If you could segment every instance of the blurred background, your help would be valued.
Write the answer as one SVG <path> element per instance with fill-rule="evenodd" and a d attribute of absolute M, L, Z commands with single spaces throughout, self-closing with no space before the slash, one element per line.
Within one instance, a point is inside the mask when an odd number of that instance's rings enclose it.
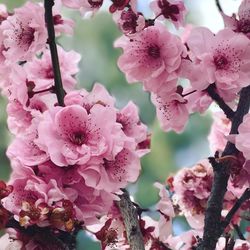
<path fill-rule="evenodd" d="M 150 102 L 149 95 L 143 91 L 141 84 L 128 84 L 116 64 L 117 59 L 122 51 L 118 49 L 113 48 L 113 43 L 121 34 L 113 22 L 110 14 L 106 11 L 110 3 L 107 1 L 102 11 L 98 12 L 92 19 L 84 19 L 75 11 L 64 10 L 64 14 L 74 19 L 76 23 L 74 37 L 62 37 L 57 41 L 67 50 L 75 50 L 83 56 L 79 66 L 80 71 L 77 77 L 79 81 L 78 88 L 85 88 L 90 91 L 94 82 L 99 82 L 105 85 L 112 95 L 116 97 L 118 107 L 122 108 L 130 99 L 140 107 L 140 115 L 143 122 L 148 125 L 152 134 L 151 153 L 145 156 L 142 160 L 142 170 L 141 175 L 137 183 L 130 186 L 129 190 L 141 207 L 149 207 L 156 203 L 158 199 L 157 190 L 153 187 L 153 183 L 157 181 L 164 183 L 166 179 L 169 175 L 174 173 L 180 168 L 186 166 L 192 166 L 198 161 L 209 156 L 209 149 L 207 141 L 211 119 L 209 111 L 201 116 L 197 114 L 192 115 L 184 133 L 179 135 L 173 132 L 165 133 L 160 130 L 159 125 L 155 118 L 155 110 L 153 106 Z M 205 26 L 215 32 L 224 27 L 222 19 L 215 5 L 215 0 L 186 0 L 186 6 L 189 11 L 187 18 L 187 23 Z M 10 140 L 10 136 L 6 124 L 6 113 L 5 109 L 6 105 L 4 98 L 0 97 L 0 103 L 2 108 L 0 110 L 0 154 L 1 160 L 0 175 L 0 179 L 8 180 L 10 169 L 8 160 L 5 155 L 6 148 Z M 79 249 L 100 249 L 99 245 L 92 241 L 83 233 L 79 235 Z M 237 11 L 240 1 L 232 0 L 221 0 L 220 2 L 225 13 L 229 15 Z M 0 0 L 0 3 L 6 4 L 10 10 L 21 5 L 27 1 L 21 0 Z M 148 7 L 149 0 L 138 0 L 139 7 L 146 17 L 151 17 L 151 13 Z M 176 222 L 174 229 L 176 234 L 187 229 L 186 223 L 181 219 Z M 169 29 L 175 31 L 172 25 L 167 23 Z"/>

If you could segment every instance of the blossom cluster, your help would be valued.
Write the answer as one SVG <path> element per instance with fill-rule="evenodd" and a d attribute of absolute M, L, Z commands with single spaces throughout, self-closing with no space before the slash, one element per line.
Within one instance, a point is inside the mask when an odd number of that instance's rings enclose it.
<path fill-rule="evenodd" d="M 131 101 L 121 109 L 116 108 L 115 99 L 101 84 L 95 83 L 92 90 L 76 89 L 78 66 L 81 57 L 76 51 L 65 51 L 60 44 L 51 49 L 51 37 L 47 34 L 48 25 L 46 7 L 41 3 L 27 2 L 24 6 L 14 9 L 14 13 L 9 13 L 4 5 L 0 5 L 0 86 L 2 94 L 7 98 L 8 127 L 14 138 L 6 151 L 13 169 L 8 183 L 0 182 L 0 204 L 1 228 L 8 228 L 8 234 L 0 239 L 6 244 L 5 249 L 45 249 L 45 244 L 49 244 L 49 249 L 62 249 L 57 240 L 69 235 L 73 237 L 80 229 L 85 229 L 101 242 L 102 249 L 129 249 L 129 241 L 126 235 L 125 222 L 118 205 L 119 200 L 127 185 L 136 181 L 140 174 L 140 158 L 149 152 L 150 138 L 146 125 L 140 121 L 138 107 Z M 154 208 L 155 216 L 150 217 L 151 209 L 144 209 L 134 202 L 138 215 L 138 222 L 146 249 L 152 250 L 171 249 L 182 250 L 197 247 L 203 235 L 204 221 L 205 214 L 214 181 L 215 164 L 228 163 L 229 180 L 222 208 L 221 216 L 223 220 L 250 184 L 250 115 L 246 114 L 236 132 L 232 133 L 232 118 L 237 111 L 237 106 L 241 90 L 250 84 L 250 42 L 249 37 L 250 11 L 250 1 L 243 0 L 236 15 L 230 17 L 222 13 L 225 28 L 215 34 L 205 27 L 190 28 L 188 25 L 180 37 L 167 29 L 162 21 L 169 20 L 175 29 L 183 28 L 187 10 L 182 0 L 152 0 L 150 4 L 153 16 L 149 18 L 137 10 L 137 0 L 111 0 L 109 11 L 123 35 L 115 41 L 114 46 L 123 49 L 117 63 L 129 83 L 141 82 L 144 90 L 150 93 L 162 129 L 166 132 L 172 130 L 178 133 L 182 133 L 191 113 L 204 113 L 213 101 L 217 102 L 224 112 L 214 113 L 214 120 L 209 137 L 211 151 L 215 157 L 202 160 L 190 167 L 181 168 L 175 175 L 168 177 L 164 185 L 156 183 L 160 199 Z M 62 34 L 73 35 L 74 21 L 61 16 L 61 8 L 66 7 L 80 11 L 83 16 L 95 14 L 103 5 L 104 0 L 55 0 L 52 19 L 56 37 Z M 235 212 L 230 224 L 226 225 L 225 232 L 229 233 L 244 220 L 249 212 L 249 200 Z M 176 236 L 173 229 L 173 219 L 178 216 L 184 216 L 191 230 Z M 234 246 L 236 250 L 250 249 L 250 243 L 241 239 L 237 239 Z M 224 150 L 229 141 L 235 148 L 236 154 L 224 156 Z M 228 239 L 221 236 L 215 249 L 227 249 Z M 62 81 L 63 104 L 58 97 L 58 73 Z M 52 51 L 57 50 L 60 72 L 55 68 Z M 48 243 L 43 239 L 51 239 Z"/>
<path fill-rule="evenodd" d="M 13 13 L 8 13 L 4 5 L 1 5 L 0 37 L 1 51 L 0 85 L 2 93 L 8 100 L 7 110 L 8 118 L 8 127 L 14 137 L 7 151 L 12 169 L 11 176 L 8 184 L 12 191 L 1 198 L 2 209 L 9 212 L 9 220 L 18 222 L 26 231 L 16 227 L 17 231 L 9 231 L 10 237 L 21 242 L 22 249 L 33 249 L 37 247 L 44 249 L 39 235 L 32 235 L 28 234 L 28 228 L 35 227 L 37 232 L 42 232 L 51 227 L 52 236 L 57 236 L 65 232 L 72 232 L 79 227 L 91 225 L 98 222 L 100 217 L 107 213 L 115 200 L 119 199 L 120 189 L 126 187 L 128 183 L 135 182 L 140 174 L 140 158 L 149 151 L 150 140 L 148 135 L 147 128 L 140 120 L 137 106 L 132 101 L 120 110 L 115 107 L 115 98 L 110 95 L 103 85 L 96 83 L 90 92 L 84 89 L 76 90 L 78 66 L 81 57 L 76 51 L 66 51 L 57 44 L 60 72 L 65 95 L 64 100 L 64 105 L 59 105 L 56 95 L 54 71 L 48 39 L 44 6 L 39 3 L 27 2 L 24 6 L 14 9 Z M 64 19 L 60 14 L 61 4 L 58 0 L 53 9 L 53 18 L 56 37 L 63 33 L 72 34 L 74 22 L 68 19 Z M 8 215 L 3 222 L 8 221 Z"/>

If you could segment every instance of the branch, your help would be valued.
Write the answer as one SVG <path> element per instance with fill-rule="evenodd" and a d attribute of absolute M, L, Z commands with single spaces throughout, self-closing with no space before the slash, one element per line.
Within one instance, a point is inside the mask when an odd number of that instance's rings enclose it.
<path fill-rule="evenodd" d="M 221 97 L 216 91 L 216 87 L 215 84 L 210 84 L 208 88 L 206 90 L 208 94 L 218 105 L 223 111 L 227 117 L 228 119 L 232 120 L 232 117 L 233 119 L 235 113 L 234 112 L 224 101 Z"/>
<path fill-rule="evenodd" d="M 59 231 L 58 235 L 53 234 L 53 233 L 49 227 L 39 227 L 35 225 L 30 226 L 28 227 L 24 227 L 20 225 L 18 221 L 16 221 L 12 216 L 7 223 L 5 227 L 6 228 L 12 228 L 14 229 L 24 237 L 27 237 L 28 239 L 32 239 L 38 243 L 39 245 L 45 249 L 46 246 L 49 246 L 54 249 L 69 250 L 76 250 L 76 236 L 73 232 L 73 234 L 59 230 Z"/>
<path fill-rule="evenodd" d="M 223 205 L 224 196 L 227 190 L 227 185 L 230 174 L 230 168 L 231 160 L 224 160 L 222 161 L 217 161 L 217 165 L 214 169 L 214 176 L 212 188 L 210 196 L 208 201 L 207 208 L 205 214 L 205 219 L 204 232 L 202 241 L 198 244 L 197 250 L 214 250 L 218 239 L 222 233 L 221 228 L 221 213 Z M 250 86 L 242 89 L 237 109 L 232 120 L 232 125 L 231 129 L 230 134 L 237 134 L 239 126 L 242 122 L 244 115 L 248 113 L 250 105 Z M 233 143 L 228 142 L 222 154 L 222 157 L 227 156 L 232 156 L 237 155 L 238 151 Z"/>
<path fill-rule="evenodd" d="M 55 34 L 53 16 L 52 9 L 54 4 L 54 0 L 46 0 L 44 1 L 45 13 L 45 19 L 47 27 L 48 35 L 48 43 L 50 48 L 51 56 L 52 63 L 54 76 L 55 86 L 55 92 L 57 97 L 58 103 L 60 106 L 64 106 L 64 100 L 65 92 L 63 88 L 59 63 L 57 48 L 55 41 Z"/>
<path fill-rule="evenodd" d="M 143 236 L 141 232 L 140 227 L 138 220 L 138 217 L 137 210 L 131 201 L 128 193 L 125 189 L 121 190 L 124 192 L 120 197 L 120 201 L 116 202 L 120 210 L 125 226 L 127 237 L 130 247 L 129 249 L 134 250 L 145 250 L 144 245 Z"/>
<path fill-rule="evenodd" d="M 233 226 L 235 230 L 238 235 L 239 239 L 243 240 L 247 240 L 246 239 L 241 231 L 239 226 L 237 224 L 233 224 Z"/>
<path fill-rule="evenodd" d="M 223 13 L 223 11 L 219 0 L 215 0 L 216 4 L 217 7 L 220 13 Z"/>
<path fill-rule="evenodd" d="M 227 226 L 228 226 L 232 219 L 235 214 L 244 202 L 248 200 L 249 198 L 250 200 L 250 188 L 247 188 L 242 195 L 235 203 L 234 205 L 228 213 L 225 218 L 222 222 L 222 226 L 221 228 L 222 234 L 223 232 Z"/>

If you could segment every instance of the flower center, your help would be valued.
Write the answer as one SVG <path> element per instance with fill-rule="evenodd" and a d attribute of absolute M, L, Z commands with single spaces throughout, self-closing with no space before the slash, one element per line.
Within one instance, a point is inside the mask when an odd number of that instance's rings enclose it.
<path fill-rule="evenodd" d="M 214 62 L 216 66 L 217 69 L 226 69 L 229 63 L 227 59 L 224 55 L 220 55 L 215 57 L 214 58 Z"/>
<path fill-rule="evenodd" d="M 34 36 L 35 30 L 33 28 L 29 27 L 22 28 L 24 27 L 21 24 L 21 31 L 19 35 L 18 34 L 18 38 L 19 44 L 18 42 L 19 46 L 21 43 L 24 44 L 30 45 L 34 40 Z"/>
<path fill-rule="evenodd" d="M 151 44 L 148 48 L 148 55 L 153 58 L 156 59 L 160 57 L 160 47 L 159 49 L 158 45 L 154 44 L 152 46 Z"/>
<path fill-rule="evenodd" d="M 72 132 L 74 133 L 70 134 L 69 138 L 72 143 L 76 145 L 80 145 L 79 146 L 85 143 L 86 139 L 85 133 L 81 131 L 75 131 L 77 132 Z"/>

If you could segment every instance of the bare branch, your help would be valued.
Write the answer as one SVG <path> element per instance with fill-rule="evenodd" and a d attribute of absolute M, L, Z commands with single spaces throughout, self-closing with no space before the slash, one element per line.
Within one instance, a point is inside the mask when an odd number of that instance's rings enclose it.
<path fill-rule="evenodd" d="M 65 90 L 64 92 L 61 76 L 59 61 L 58 56 L 57 47 L 55 41 L 55 34 L 53 16 L 52 9 L 54 4 L 54 0 L 46 0 L 44 1 L 45 13 L 45 19 L 47 27 L 48 33 L 48 43 L 50 48 L 52 64 L 53 66 L 54 79 L 55 83 L 55 92 L 57 96 L 58 103 L 60 106 L 64 106 L 64 102 Z"/>
<path fill-rule="evenodd" d="M 227 190 L 227 185 L 230 174 L 230 164 L 232 164 L 229 157 L 228 160 L 218 161 L 216 166 L 214 169 L 214 175 L 213 184 L 210 196 L 208 201 L 207 208 L 205 214 L 205 221 L 204 232 L 202 241 L 198 244 L 197 250 L 214 250 L 218 239 L 221 235 L 223 233 L 222 228 L 221 217 L 221 213 L 223 206 L 223 202 L 225 194 Z M 237 134 L 239 126 L 242 122 L 244 115 L 248 113 L 250 105 L 250 86 L 242 89 L 237 109 L 232 120 L 232 125 L 231 129 L 230 134 Z M 228 142 L 222 154 L 222 157 L 226 156 L 233 156 L 237 155 L 238 151 L 233 143 Z"/>
<path fill-rule="evenodd" d="M 208 88 L 206 90 L 208 94 L 218 105 L 223 111 L 227 117 L 228 119 L 232 120 L 232 119 L 234 116 L 234 112 L 224 101 L 221 97 L 216 91 L 216 87 L 215 84 L 210 84 Z"/>
<path fill-rule="evenodd" d="M 240 228 L 237 224 L 233 224 L 233 226 L 235 230 L 238 235 L 239 239 L 244 240 L 246 240 L 243 234 L 240 229 Z"/>
<path fill-rule="evenodd" d="M 222 8 L 219 0 L 215 0 L 216 5 L 220 13 L 223 13 L 223 9 Z"/>
<path fill-rule="evenodd" d="M 130 247 L 131 250 L 144 250 L 144 243 L 143 238 L 138 220 L 138 215 L 136 207 L 133 204 L 129 197 L 129 195 L 127 191 L 123 189 L 123 193 L 120 197 L 120 201 L 116 202 L 119 208 L 124 222 L 127 235 L 127 237 Z"/>
<path fill-rule="evenodd" d="M 250 188 L 247 188 L 242 195 L 235 203 L 234 205 L 228 213 L 225 218 L 222 222 L 222 229 L 221 227 L 222 233 L 227 226 L 228 226 L 232 219 L 235 214 L 244 202 L 248 200 L 249 198 L 250 200 Z"/>

